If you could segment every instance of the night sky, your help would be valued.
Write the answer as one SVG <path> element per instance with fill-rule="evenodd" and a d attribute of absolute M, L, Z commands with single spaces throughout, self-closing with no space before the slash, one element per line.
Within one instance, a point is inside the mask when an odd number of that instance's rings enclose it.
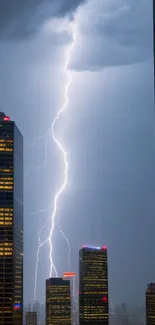
<path fill-rule="evenodd" d="M 60 222 L 62 229 L 70 240 L 72 252 L 71 270 L 78 272 L 78 250 L 84 243 L 98 246 L 106 244 L 108 248 L 109 286 L 110 300 L 114 302 L 129 302 L 142 303 L 144 299 L 144 291 L 148 282 L 155 281 L 155 235 L 155 145 L 154 130 L 155 122 L 153 94 L 152 0 L 92 0 L 88 1 L 68 0 L 14 0 L 0 1 L 0 105 L 4 112 L 14 120 L 24 136 L 24 191 L 25 195 L 24 212 L 24 293 L 25 303 L 33 301 L 34 279 L 37 245 L 37 233 L 47 219 L 48 221 L 41 235 L 41 240 L 48 238 L 54 196 L 63 179 L 63 164 L 62 157 L 51 137 L 47 140 L 43 136 L 48 130 L 58 110 L 63 103 L 66 80 L 64 69 L 67 48 L 72 40 L 68 27 L 72 23 L 76 30 L 76 38 L 69 65 L 72 78 L 72 82 L 69 92 L 69 106 L 57 124 L 56 135 L 63 143 L 68 153 L 69 166 L 68 185 L 59 202 L 57 217 L 61 218 Z M 56 225 L 53 240 L 53 256 L 59 275 L 68 270 L 67 257 L 67 246 Z M 47 243 L 41 250 L 38 276 L 37 299 L 44 303 L 45 279 L 49 277 L 49 246 Z"/>

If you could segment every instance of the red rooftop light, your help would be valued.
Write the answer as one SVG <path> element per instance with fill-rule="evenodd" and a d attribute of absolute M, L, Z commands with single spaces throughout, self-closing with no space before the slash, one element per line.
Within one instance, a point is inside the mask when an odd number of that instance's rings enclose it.
<path fill-rule="evenodd" d="M 10 117 L 8 116 L 4 116 L 3 120 L 6 121 L 10 121 Z"/>
<path fill-rule="evenodd" d="M 108 299 L 105 295 L 103 298 L 102 296 L 102 301 L 105 302 L 109 301 L 108 300 Z"/>
<path fill-rule="evenodd" d="M 66 277 L 75 277 L 76 275 L 76 273 L 74 272 L 64 272 L 63 275 L 64 279 Z"/>
<path fill-rule="evenodd" d="M 102 246 L 101 249 L 103 250 L 107 250 L 107 246 Z"/>

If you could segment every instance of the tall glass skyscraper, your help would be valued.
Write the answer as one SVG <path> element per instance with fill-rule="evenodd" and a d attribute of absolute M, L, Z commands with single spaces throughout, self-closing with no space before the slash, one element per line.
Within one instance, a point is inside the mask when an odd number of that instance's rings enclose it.
<path fill-rule="evenodd" d="M 0 112 L 0 325 L 23 325 L 23 139 L 21 134 L 14 122 L 7 116 L 4 113 Z"/>
<path fill-rule="evenodd" d="M 48 325 L 71 325 L 71 301 L 70 286 L 70 282 L 69 280 L 65 280 L 61 278 L 51 278 L 47 280 L 46 281 L 46 320 L 45 324 Z"/>
<path fill-rule="evenodd" d="M 99 247 L 92 247 L 84 246 L 80 251 L 79 255 L 80 261 L 79 268 L 80 266 L 79 274 L 80 278 L 79 279 L 79 325 L 108 325 L 108 279 L 107 256 L 107 246 Z"/>
<path fill-rule="evenodd" d="M 155 325 L 155 283 L 152 283 L 148 284 L 146 291 L 146 325 Z"/>

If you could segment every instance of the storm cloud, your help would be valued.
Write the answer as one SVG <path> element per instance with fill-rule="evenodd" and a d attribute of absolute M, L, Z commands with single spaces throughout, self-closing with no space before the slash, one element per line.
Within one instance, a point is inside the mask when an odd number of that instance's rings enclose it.
<path fill-rule="evenodd" d="M 152 1 L 142 0 L 123 0 L 103 1 L 97 0 L 96 2 L 90 0 L 79 12 L 77 16 L 80 25 L 79 38 L 81 38 L 81 43 L 86 44 L 83 48 L 77 42 L 76 46 L 76 50 L 78 50 L 78 56 L 75 56 L 74 61 L 72 63 L 72 67 L 77 70 L 99 70 L 104 67 L 111 66 L 128 65 L 147 60 L 152 56 L 152 21 L 150 25 L 148 22 L 152 20 Z"/>
<path fill-rule="evenodd" d="M 24 1 L 18 0 L 7 0 L 3 1 L 0 1 L 0 38 L 3 39 L 11 38 L 14 39 L 22 39 L 31 35 L 35 33 L 44 21 L 50 18 L 55 17 L 62 17 L 66 15 L 69 15 L 71 19 L 73 13 L 78 7 L 80 5 L 86 1 L 84 0 L 28 0 Z"/>

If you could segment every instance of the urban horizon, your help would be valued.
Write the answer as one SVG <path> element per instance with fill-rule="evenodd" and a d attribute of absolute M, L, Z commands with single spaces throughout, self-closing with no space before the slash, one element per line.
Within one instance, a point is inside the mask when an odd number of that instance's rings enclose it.
<path fill-rule="evenodd" d="M 155 223 L 155 144 L 154 137 L 155 121 L 154 114 L 155 92 L 155 0 L 148 1 L 138 0 L 104 0 L 33 0 L 24 3 L 14 0 L 14 4 L 7 2 L 0 3 L 0 46 L 1 82 L 0 143 L 0 325 L 155 325 L 155 266 L 154 251 L 155 239 L 154 235 Z"/>

